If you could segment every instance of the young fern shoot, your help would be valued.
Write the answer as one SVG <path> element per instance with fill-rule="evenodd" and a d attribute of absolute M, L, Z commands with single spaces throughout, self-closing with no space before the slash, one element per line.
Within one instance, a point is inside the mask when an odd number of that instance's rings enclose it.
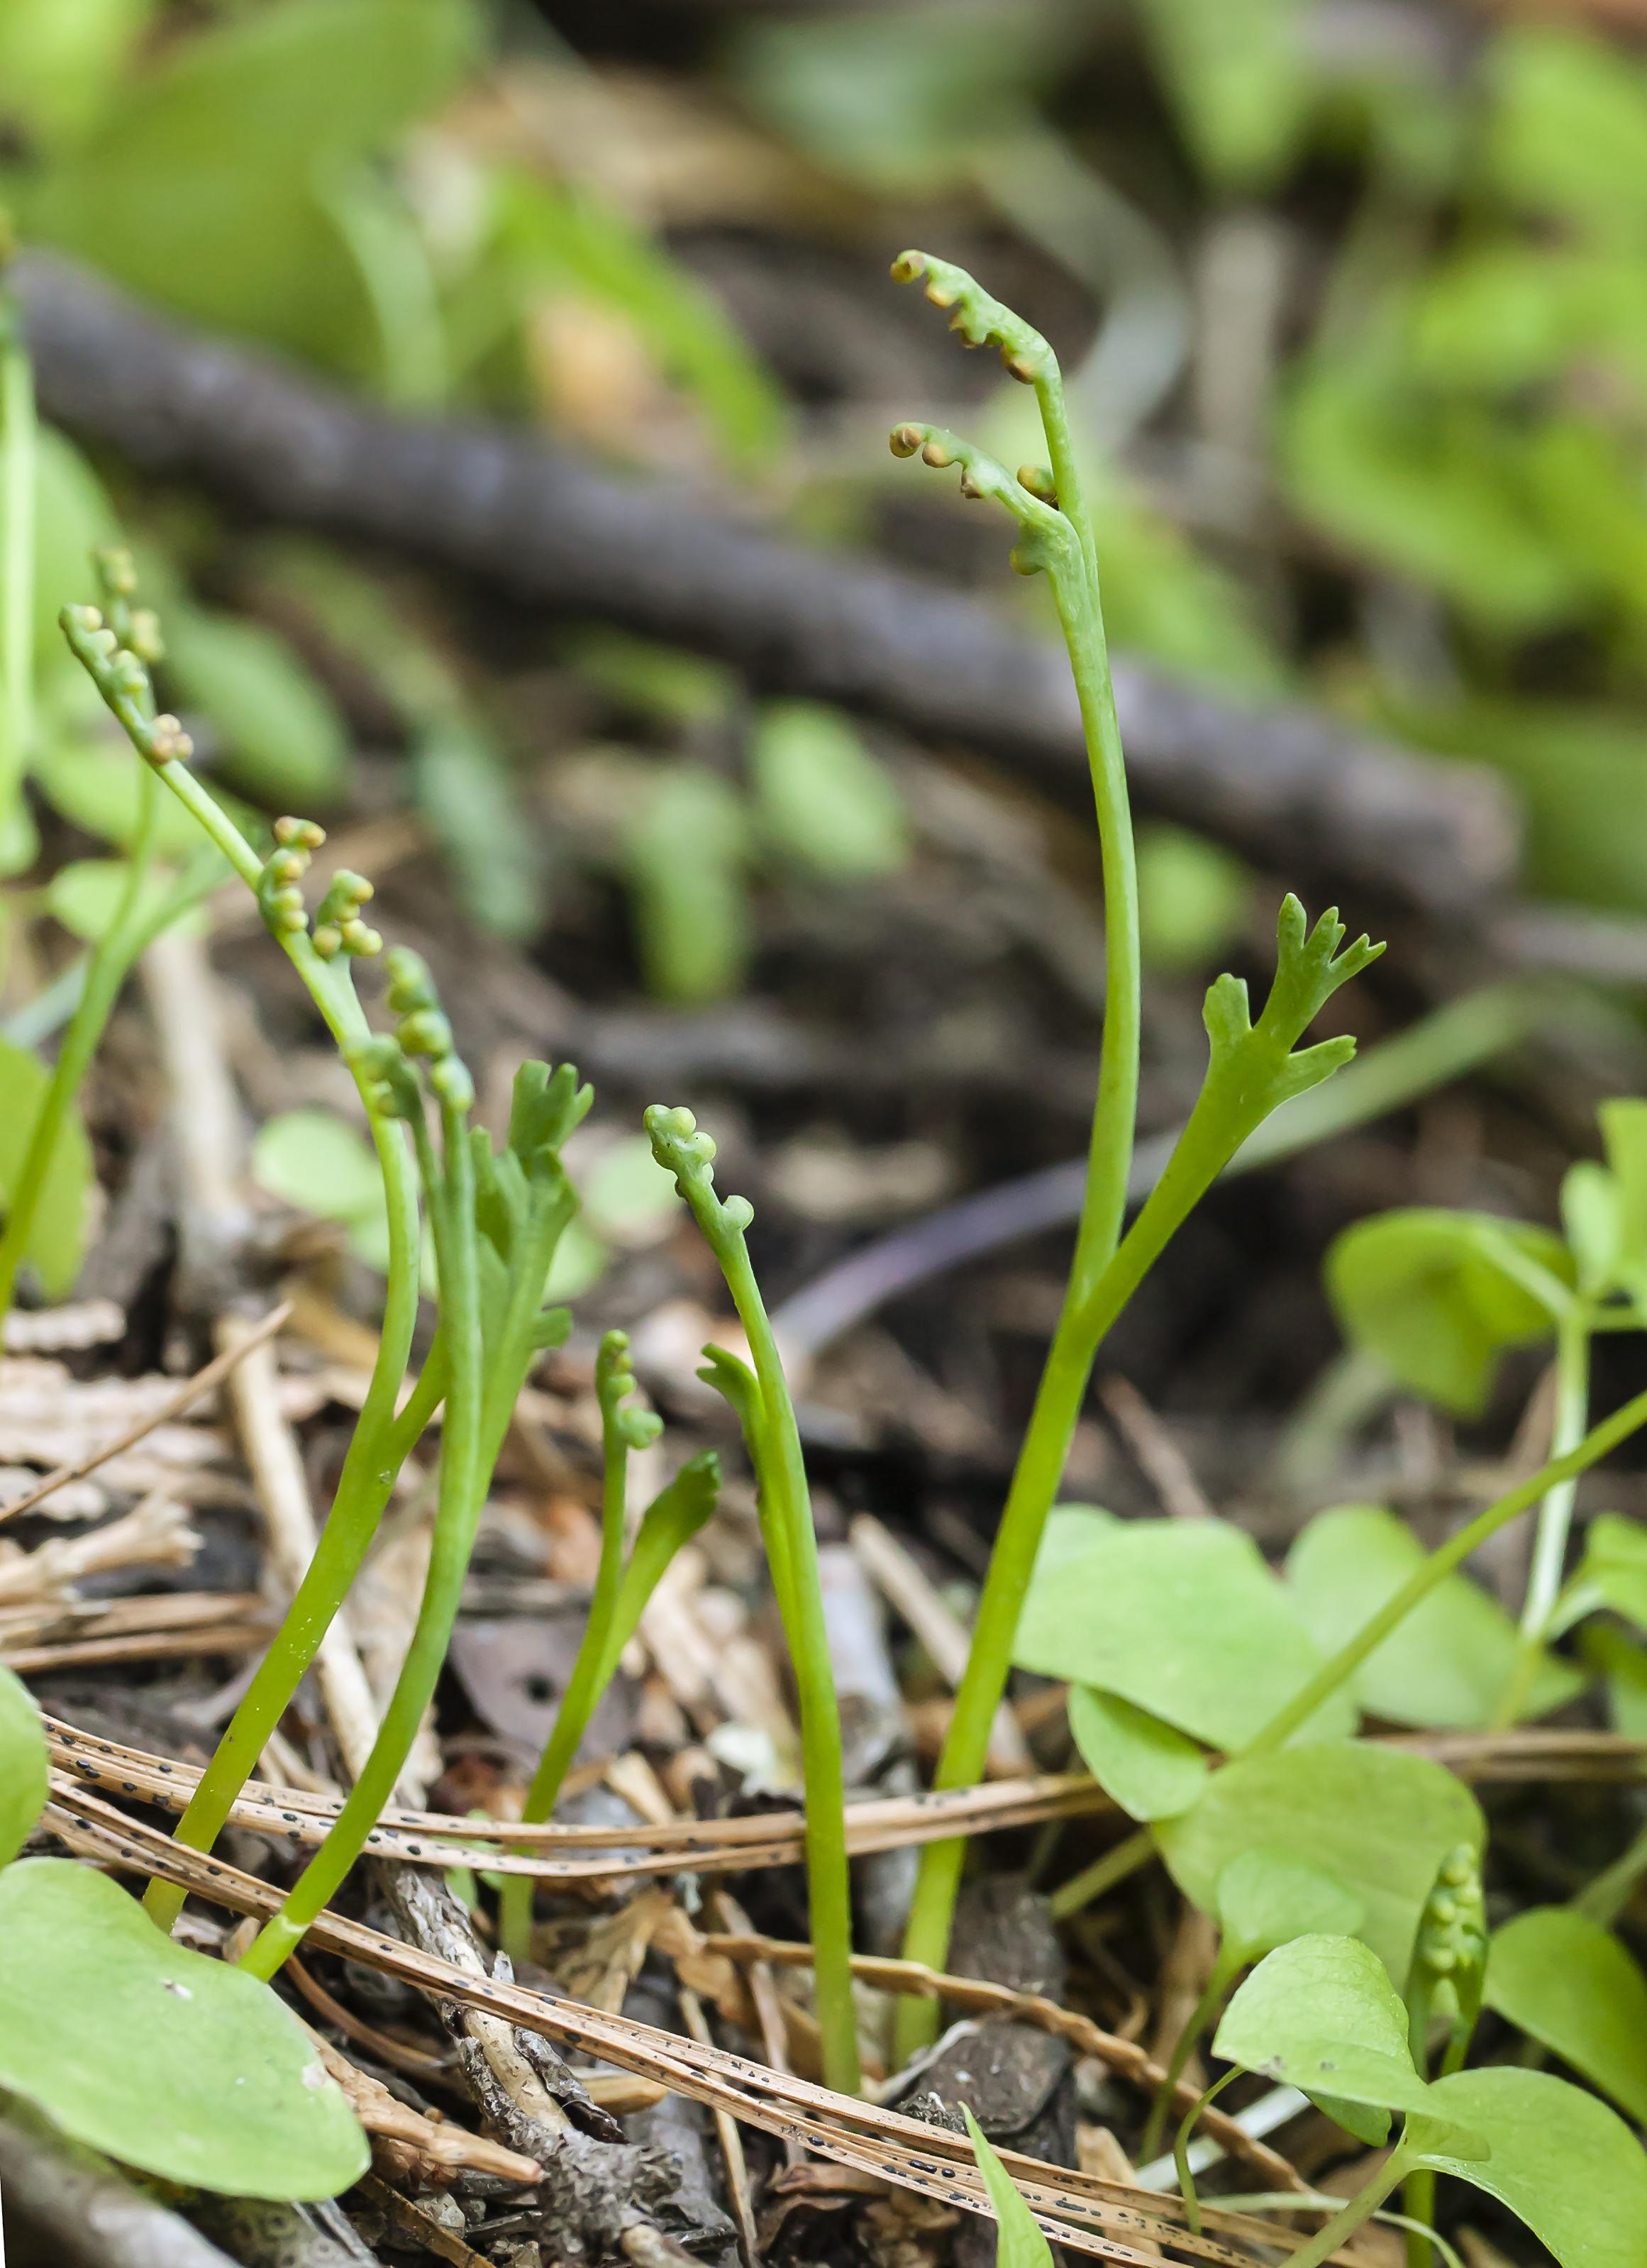
<path fill-rule="evenodd" d="M 629 1453 L 658 1439 L 662 1420 L 630 1403 L 635 1383 L 627 1334 L 614 1329 L 604 1335 L 596 1359 L 596 1393 L 601 1418 L 604 1459 L 601 1550 L 588 1617 L 576 1661 L 523 1807 L 522 1820 L 532 1823 L 549 1819 L 565 1775 L 654 1587 L 674 1554 L 712 1514 L 718 1497 L 719 1463 L 713 1451 L 694 1457 L 648 1508 L 626 1567 L 624 1549 Z M 518 1967 L 530 1953 L 533 1886 L 530 1877 L 504 1877 L 500 1904 L 500 1935 L 504 1948 Z"/>
<path fill-rule="evenodd" d="M 1331 913 L 1309 932 L 1301 906 L 1290 896 L 1281 911 L 1278 971 L 1262 1016 L 1251 1024 L 1244 985 L 1222 978 L 1206 1004 L 1212 1057 L 1202 1094 L 1148 1206 L 1123 1242 L 1121 1233 L 1135 1130 L 1138 1074 L 1140 964 L 1135 858 L 1126 779 L 1108 664 L 1092 525 L 1084 509 L 1056 358 L 1046 340 L 955 266 L 912 251 L 893 266 L 899 281 L 920 280 L 968 344 L 996 346 L 1009 373 L 1035 388 L 1051 464 L 1010 474 L 990 456 L 945 430 L 912 423 L 893 429 L 892 451 L 940 468 L 960 465 L 963 494 L 999 503 L 1020 527 L 1011 563 L 1021 573 L 1047 573 L 1063 632 L 1081 710 L 1100 836 L 1107 961 L 1103 1043 L 1083 1207 L 1067 1290 L 999 1524 L 966 1667 L 934 1780 L 938 1788 L 971 1785 L 982 1774 L 992 1723 L 1005 1688 L 1013 1638 L 1043 1528 L 1055 1498 L 1099 1345 L 1153 1260 L 1240 1145 L 1279 1103 L 1318 1083 L 1354 1052 L 1349 1039 L 1291 1052 L 1326 998 L 1380 951 L 1363 939 L 1339 957 L 1343 931 Z M 903 1948 L 906 1958 L 943 1968 L 965 1845 L 945 1841 L 924 1848 Z M 936 2035 L 937 2004 L 907 1998 L 899 2007 L 898 2051 L 906 2059 Z"/>
<path fill-rule="evenodd" d="M 643 1115 L 657 1162 L 670 1172 L 720 1266 L 754 1357 L 754 1369 L 724 1349 L 708 1347 L 702 1377 L 724 1395 L 739 1418 L 756 1476 L 761 1530 L 798 1695 L 805 1786 L 807 1874 L 821 2051 L 826 2084 L 843 2093 L 857 2092 L 860 2074 L 850 1967 L 851 1918 L 844 1815 L 845 1792 L 841 1727 L 824 1616 L 815 1534 L 800 1438 L 777 1346 L 745 1243 L 754 1209 L 743 1197 L 720 1197 L 714 1188 L 715 1145 L 687 1109 L 653 1105 Z"/>

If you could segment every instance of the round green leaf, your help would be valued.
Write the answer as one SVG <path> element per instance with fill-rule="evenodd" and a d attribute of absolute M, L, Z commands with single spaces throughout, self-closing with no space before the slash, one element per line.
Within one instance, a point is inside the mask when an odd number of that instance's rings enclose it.
<path fill-rule="evenodd" d="M 1132 1818 L 1146 1821 L 1171 1817 L 1188 1808 L 1201 1794 L 1209 1775 L 1204 1753 L 1182 1733 L 1115 1695 L 1078 1684 L 1070 1689 L 1068 1708 L 1070 1732 L 1085 1763 L 1100 1785 Z"/>
<path fill-rule="evenodd" d="M 323 1219 L 350 1225 L 378 1220 L 385 1214 L 385 1201 L 381 1174 L 373 1146 L 364 1135 L 329 1111 L 315 1107 L 280 1114 L 264 1123 L 254 1139 L 252 1163 L 253 1177 L 261 1188 L 285 1203 Z"/>
<path fill-rule="evenodd" d="M 1253 902 L 1253 876 L 1244 864 L 1221 844 L 1187 829 L 1159 822 L 1138 831 L 1137 855 L 1140 942 L 1146 967 L 1167 976 L 1190 974 L 1217 966 L 1242 931 Z"/>
<path fill-rule="evenodd" d="M 0 1874 L 0 2083 L 31 2100 L 69 2135 L 165 2179 L 240 2196 L 294 2199 L 327 2198 L 357 2181 L 371 2161 L 366 2139 L 340 2088 L 328 2078 L 304 2028 L 268 1987 L 239 1969 L 173 1944 L 113 1880 L 72 1860 L 22 1860 Z"/>
<path fill-rule="evenodd" d="M 1364 1663 L 1353 1680 L 1356 1693 L 1365 1710 L 1394 1724 L 1473 1729 L 1489 1725 L 1511 1682 L 1518 1653 L 1517 1628 L 1501 1605 L 1467 1576 L 1458 1572 L 1444 1580 Z M 1285 1573 L 1312 1636 L 1326 1655 L 1335 1653 L 1408 1579 L 1428 1555 L 1405 1523 L 1380 1506 L 1346 1506 L 1320 1513 L 1304 1528 L 1289 1556 Z M 1529 1697 L 1526 1714 L 1536 1717 L 1562 1705 L 1582 1688 L 1583 1679 L 1564 1663 L 1546 1660 Z"/>
<path fill-rule="evenodd" d="M 1285 1849 L 1257 1848 L 1241 1852 L 1221 1870 L 1216 1888 L 1217 1916 L 1225 1943 L 1251 1961 L 1298 1938 L 1315 1934 L 1349 1935 L 1360 1928 L 1365 1911 L 1362 1900 L 1325 1868 Z"/>
<path fill-rule="evenodd" d="M 98 943 L 114 924 L 129 885 L 130 868 L 123 860 L 91 858 L 69 862 L 56 870 L 47 888 L 46 902 L 48 911 L 70 933 L 89 943 Z M 138 904 L 145 918 L 157 913 L 173 888 L 170 876 L 151 872 L 144 877 Z"/>
<path fill-rule="evenodd" d="M 95 1182 L 91 1150 L 78 1111 L 71 1105 L 47 1167 L 26 1250 L 48 1298 L 60 1299 L 69 1292 L 79 1270 L 85 1241 L 88 1203 Z M 49 1082 L 48 1073 L 30 1051 L 0 1037 L 0 1086 L 6 1100 L 0 1112 L 0 1195 L 9 1200 L 22 1170 L 33 1127 Z"/>
<path fill-rule="evenodd" d="M 673 1227 L 683 1206 L 673 1176 L 657 1163 L 648 1137 L 641 1134 L 614 1141 L 600 1153 L 579 1185 L 584 1217 L 596 1235 L 624 1248 L 642 1249 L 656 1243 Z"/>
<path fill-rule="evenodd" d="M 1187 1814 L 1158 1823 L 1153 1830 L 1166 1864 L 1185 1893 L 1206 1912 L 1216 1911 L 1220 1878 L 1231 1860 L 1251 1850 L 1283 1851 L 1323 1868 L 1361 1901 L 1365 1912 L 1357 1934 L 1383 1960 L 1392 1977 L 1404 1981 L 1421 1914 L 1442 1862 L 1462 1843 L 1480 1846 L 1486 1832 L 1480 1808 L 1468 1791 L 1438 1764 L 1407 1752 L 1347 1742 L 1307 1744 L 1235 1761 L 1213 1775 L 1203 1796 Z"/>
<path fill-rule="evenodd" d="M 40 1717 L 29 1693 L 11 1671 L 0 1667 L 0 1867 L 14 1857 L 44 1808 L 48 1793 L 48 1751 Z"/>
<path fill-rule="evenodd" d="M 909 828 L 901 797 L 886 768 L 870 750 L 854 724 L 841 711 L 807 701 L 768 704 L 756 725 L 750 749 L 750 766 L 760 822 L 772 843 L 786 857 L 817 873 L 842 880 L 871 878 L 896 871 L 909 857 Z"/>
<path fill-rule="evenodd" d="M 1514 1273 L 1518 1266 L 1543 1271 L 1555 1289 L 1572 1283 L 1572 1262 L 1562 1242 L 1548 1232 L 1523 1224 L 1438 1208 L 1390 1211 L 1357 1223 L 1337 1238 L 1327 1255 L 1326 1287 L 1347 1341 L 1378 1358 L 1401 1383 L 1459 1416 L 1480 1416 L 1491 1392 L 1499 1355 L 1510 1348 L 1539 1343 L 1555 1329 L 1554 1308 Z"/>
<path fill-rule="evenodd" d="M 1647 2123 L 1647 1977 L 1625 1948 L 1605 1927 L 1569 1906 L 1525 1911 L 1492 1936 L 1484 1988 L 1485 2002 L 1598 2086 L 1638 2123 Z"/>
<path fill-rule="evenodd" d="M 1619 2116 L 1593 2096 L 1550 2074 L 1517 2067 L 1500 2066 L 1460 2072 L 1431 2084 L 1428 2114 L 1409 2121 L 1406 2138 L 1422 2151 L 1423 2161 L 1487 2191 L 1517 2213 L 1563 2268 L 1641 2268 L 1647 2221 L 1647 2156 Z M 1482 2160 L 1460 2154 L 1455 2138 L 1431 2124 L 1432 2118 L 1457 2123 L 1485 2139 L 1490 2153 Z"/>
<path fill-rule="evenodd" d="M 1115 1694 L 1198 1740 L 1232 1752 L 1244 1747 L 1315 1672 L 1324 1658 L 1305 1629 L 1295 1604 L 1242 1531 L 1218 1521 L 1121 1521 L 1055 1565 L 1038 1565 L 1020 1620 L 1013 1658 L 1024 1668 Z M 1307 1729 L 1316 1739 L 1349 1730 L 1355 1719 L 1352 1700 L 1338 1694 L 1317 1714 Z"/>
<path fill-rule="evenodd" d="M 1408 2046 L 1407 2011 L 1377 1955 L 1357 1938 L 1313 1933 L 1284 1944 L 1261 1961 L 1234 1994 L 1217 2030 L 1214 2055 L 1270 2079 L 1295 2086 L 1307 2094 L 1384 2110 L 1416 2110 L 1424 2105 L 1429 2091 L 1414 2068 Z"/>

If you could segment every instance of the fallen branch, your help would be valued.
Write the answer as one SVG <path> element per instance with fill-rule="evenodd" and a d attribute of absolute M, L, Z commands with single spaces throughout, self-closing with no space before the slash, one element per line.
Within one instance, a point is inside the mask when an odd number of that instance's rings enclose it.
<path fill-rule="evenodd" d="M 713 511 L 682 490 L 603 473 L 517 432 L 395 417 L 236 346 L 187 331 L 58 261 L 32 254 L 13 264 L 43 406 L 49 416 L 162 474 L 202 478 L 274 518 L 391 543 L 532 600 L 723 655 L 763 688 L 841 701 L 929 738 L 973 744 L 1016 763 L 1059 795 L 1085 806 L 1091 792 L 1072 688 L 1048 648 L 974 599 L 863 558 L 807 548 Z M 1510 796 L 1485 768 L 1435 765 L 1303 709 L 1246 708 L 1136 661 L 1117 661 L 1114 688 L 1136 798 L 1280 865 L 1325 871 L 1398 902 L 1453 917 L 1503 890 L 1513 874 L 1518 843 Z"/>

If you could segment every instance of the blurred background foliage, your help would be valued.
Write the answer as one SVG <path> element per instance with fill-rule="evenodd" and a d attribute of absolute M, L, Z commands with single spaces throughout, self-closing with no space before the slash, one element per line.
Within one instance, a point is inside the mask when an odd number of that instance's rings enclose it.
<path fill-rule="evenodd" d="M 1435 751 L 1496 763 L 1526 799 L 1533 889 L 1602 907 L 1647 911 L 1647 69 L 1629 21 L 1563 9 L 1535 23 L 1425 0 L 0 0 L 0 192 L 18 239 L 72 254 L 161 308 L 304 361 L 398 412 L 499 416 L 645 471 L 729 493 L 820 540 L 879 543 L 1023 606 L 950 497 L 893 498 L 881 436 L 891 415 L 937 411 L 968 384 L 967 420 L 1013 461 L 1025 452 L 1026 399 L 993 373 L 930 358 L 881 275 L 903 241 L 932 239 L 1018 289 L 1063 346 L 1099 511 L 1107 606 L 1116 643 L 1245 697 L 1297 692 Z M 917 842 L 895 747 L 825 709 L 756 703 L 718 667 L 598 630 L 557 639 L 553 671 L 577 693 L 548 777 L 530 703 L 415 585 L 315 541 L 249 535 L 46 432 L 37 462 L 37 706 L 26 756 L 36 802 L 6 814 L 5 865 L 30 872 L 40 811 L 117 850 L 133 823 L 129 768 L 58 649 L 55 609 L 84 591 L 85 550 L 126 525 L 169 631 L 169 693 L 227 787 L 264 810 L 358 805 L 361 739 L 399 741 L 396 787 L 446 840 L 458 899 L 507 940 L 531 946 L 580 873 L 624 894 L 637 980 L 665 998 L 705 1001 L 735 993 L 759 957 L 763 891 L 864 892 L 905 869 Z M 1246 876 L 1216 845 L 1163 829 L 1145 841 L 1146 922 L 1159 968 L 1202 968 L 1246 918 Z M 55 902 L 84 911 L 100 885 L 82 876 Z"/>

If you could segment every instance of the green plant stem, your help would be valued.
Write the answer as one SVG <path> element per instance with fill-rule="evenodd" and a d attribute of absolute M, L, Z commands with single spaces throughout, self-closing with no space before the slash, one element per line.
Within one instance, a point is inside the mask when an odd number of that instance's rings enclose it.
<path fill-rule="evenodd" d="M 412 1128 L 430 1204 L 439 1270 L 447 1372 L 438 1495 L 430 1568 L 411 1642 L 370 1756 L 331 1829 L 282 1907 L 254 1939 L 241 1964 L 265 1980 L 278 1970 L 344 1880 L 394 1789 L 436 1689 L 459 1608 L 490 1467 L 482 1466 L 483 1355 L 474 1215 L 474 1165 L 462 1112 L 442 1104 L 444 1174 L 435 1162 L 427 1129 L 420 1121 Z"/>
<path fill-rule="evenodd" d="M 526 1822 L 548 1820 L 570 1764 L 601 1697 L 603 1668 L 621 1581 L 627 1502 L 628 1446 L 615 1409 L 602 1413 L 606 1419 L 600 1555 L 583 1638 L 550 1734 L 529 1786 L 520 1815 Z M 518 1969 L 529 1955 L 534 1883 L 530 1876 L 505 1876 L 500 1895 L 499 1933 L 502 1946 Z"/>
<path fill-rule="evenodd" d="M 30 1139 L 0 1242 L 0 1328 L 14 1300 L 18 1272 L 29 1246 L 40 1196 L 70 1113 L 127 976 L 153 931 L 142 909 L 143 890 L 151 865 L 158 826 L 158 792 L 152 774 L 146 767 L 139 784 L 139 816 L 126 883 L 113 922 L 91 956 L 85 985 L 63 1038 Z"/>
<path fill-rule="evenodd" d="M 1158 2154 L 1163 2133 L 1175 2098 L 1177 2087 L 1192 2056 L 1244 1962 L 1240 1949 L 1223 1944 L 1204 1989 L 1180 2032 L 1155 2095 L 1138 2152 L 1139 2163 L 1152 2161 Z"/>
<path fill-rule="evenodd" d="M 32 750 L 34 727 L 34 579 L 37 423 L 32 366 L 21 334 L 16 302 L 8 291 L 0 297 L 0 842 L 18 814 L 23 776 Z"/>
<path fill-rule="evenodd" d="M 1200 2203 L 1189 2157 L 1189 2146 L 1194 2130 L 1207 2107 L 1240 2073 L 1234 2066 L 1207 2088 L 1187 2110 L 1174 2132 L 1173 2156 L 1187 2228 L 1192 2235 L 1200 2235 L 1202 2224 Z"/>
<path fill-rule="evenodd" d="M 723 1239 L 718 1256 L 750 1349 L 761 1397 L 764 1455 L 758 1459 L 762 1529 L 797 1686 L 805 1772 L 809 1923 L 813 1947 L 816 2005 L 825 2083 L 841 2093 L 856 2094 L 862 2083 L 851 1973 L 851 1910 L 844 1815 L 845 1793 L 842 1730 L 830 1656 L 812 1508 L 799 1433 L 778 1349 L 741 1233 Z"/>
<path fill-rule="evenodd" d="M 1089 1149 L 1086 1184 L 1070 1281 L 992 1549 L 965 1669 L 934 1778 L 937 1789 L 970 1786 L 982 1777 L 996 1711 L 1004 1694 L 1016 1630 L 1046 1521 L 1055 1499 L 1106 1320 L 1099 1297 L 1120 1241 L 1131 1164 L 1137 1096 L 1141 980 L 1136 863 L 1127 784 L 1091 540 L 1084 514 L 1074 521 L 1081 537 L 1082 574 L 1077 582 L 1055 573 L 1053 580 L 1080 705 L 1098 818 L 1105 899 L 1106 1003 L 1099 1075 Z M 944 1968 L 966 1844 L 957 1841 L 929 1845 L 923 1852 L 903 1946 L 903 1957 Z M 1055 383 L 1038 385 L 1059 492 L 1079 508 L 1074 466 Z M 898 2005 L 897 2055 L 902 2063 L 937 2036 L 937 2004 L 905 1996 Z"/>
<path fill-rule="evenodd" d="M 1066 1919 L 1149 1862 L 1157 1853 L 1154 1840 L 1147 1828 L 1140 1828 L 1050 1895 L 1048 1911 L 1054 1920 Z"/>
<path fill-rule="evenodd" d="M 1404 2141 L 1395 2146 L 1359 2191 L 1337 2213 L 1287 2258 L 1287 2268 L 1320 2268 L 1378 2210 L 1413 2169 Z"/>
<path fill-rule="evenodd" d="M 378 1359 L 325 1525 L 290 1605 L 176 1827 L 173 1839 L 202 1852 L 209 1852 L 315 1656 L 360 1569 L 404 1460 L 431 1418 L 445 1392 L 445 1350 L 435 1346 L 400 1417 L 393 1408 L 399 1377 L 386 1383 L 386 1425 L 379 1388 L 387 1373 L 385 1350 L 400 1340 L 400 1285 L 409 1282 L 414 1318 L 417 1294 L 417 1226 L 415 1210 L 408 1227 L 391 1209 L 390 1279 Z M 143 1904 L 157 1924 L 169 1930 L 182 1908 L 184 1889 L 156 1878 L 149 1883 Z M 398 1125 L 382 1130 L 403 1142 Z"/>
<path fill-rule="evenodd" d="M 1647 1391 L 1643 1391 L 1589 1432 L 1579 1443 L 1489 1505 L 1430 1557 L 1369 1620 L 1266 1725 L 1242 1754 L 1261 1754 L 1278 1749 L 1333 1695 L 1437 1585 L 1511 1521 L 1541 1498 L 1553 1487 L 1586 1470 L 1647 1422 Z"/>
<path fill-rule="evenodd" d="M 1550 1489 L 1540 1507 L 1516 1655 L 1508 1685 L 1493 1714 L 1490 1729 L 1503 1731 L 1519 1719 L 1544 1660 L 1549 1630 L 1560 1594 L 1577 1489 L 1577 1479 L 1568 1479 Z M 1587 1303 L 1577 1300 L 1557 1325 L 1556 1399 L 1551 1445 L 1553 1454 L 1562 1454 L 1576 1447 L 1585 1434 L 1590 1405 L 1592 1320 Z"/>

